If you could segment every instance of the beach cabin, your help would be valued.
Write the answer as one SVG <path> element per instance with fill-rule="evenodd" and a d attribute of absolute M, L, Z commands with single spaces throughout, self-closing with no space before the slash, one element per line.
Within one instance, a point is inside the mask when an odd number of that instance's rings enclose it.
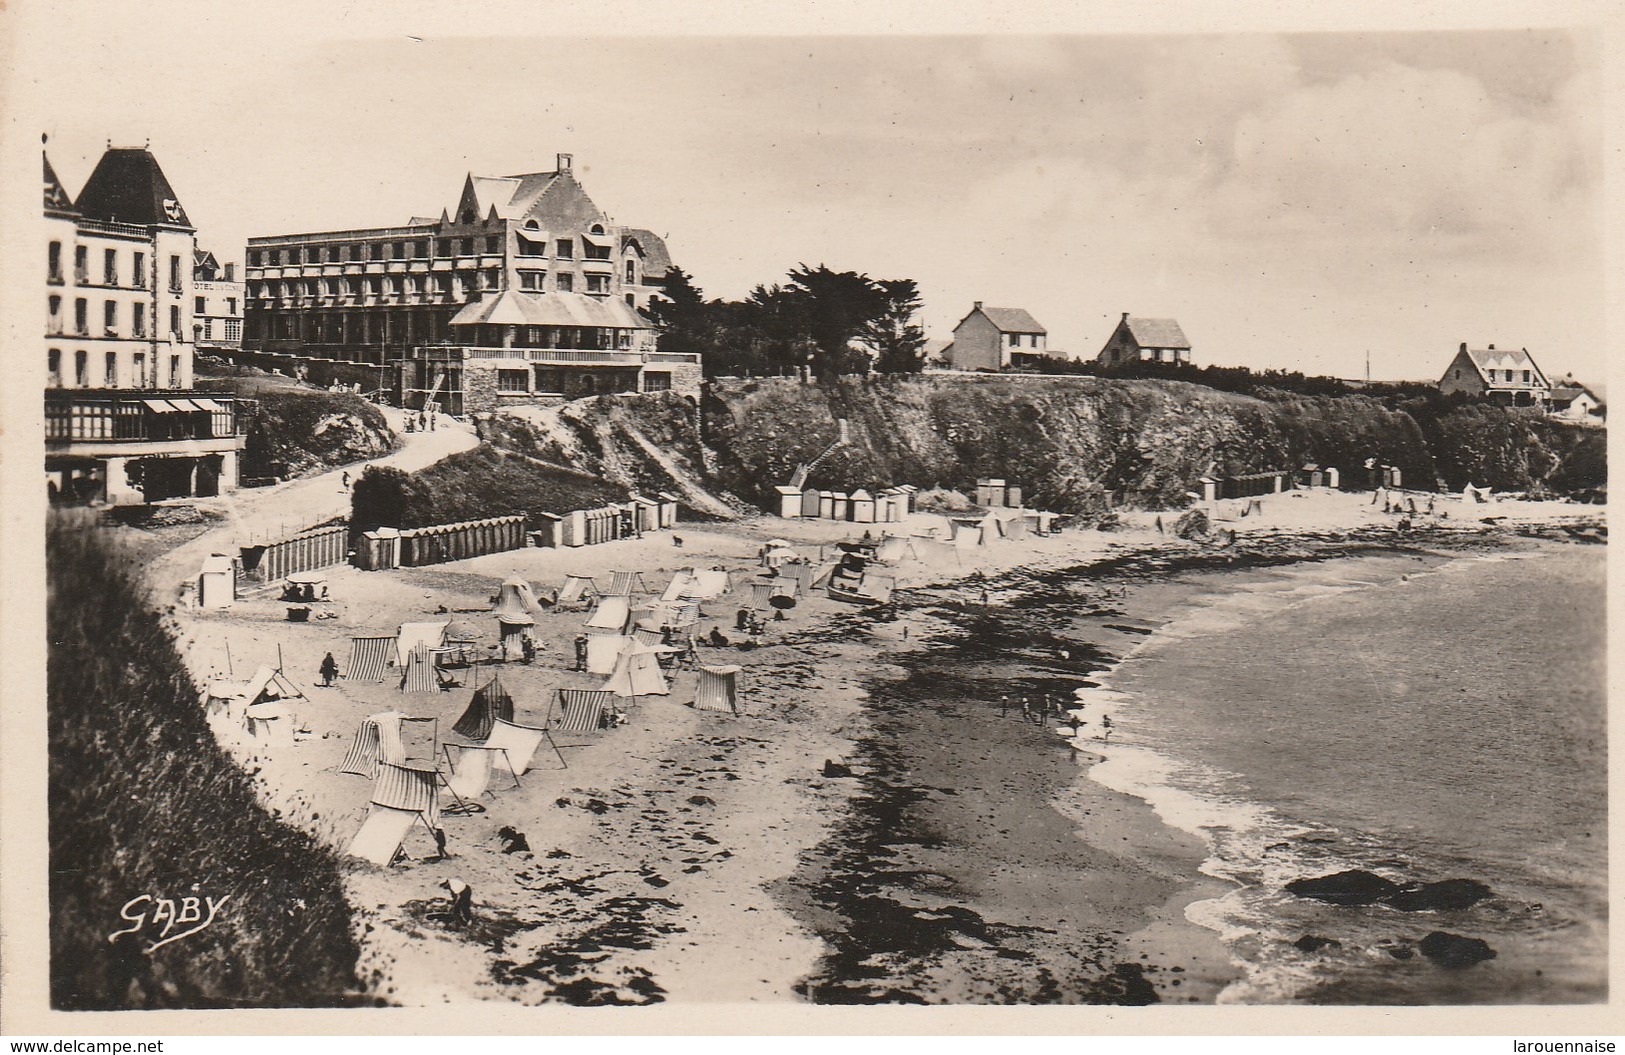
<path fill-rule="evenodd" d="M 834 519 L 835 497 L 834 492 L 824 491 L 819 491 L 819 502 L 818 517 L 822 519 Z"/>
<path fill-rule="evenodd" d="M 660 527 L 660 503 L 652 499 L 639 495 L 631 495 L 631 502 L 634 518 L 634 530 L 639 533 L 657 531 Z"/>
<path fill-rule="evenodd" d="M 877 501 L 871 493 L 861 488 L 851 493 L 852 521 L 859 523 L 875 523 L 877 519 Z"/>
<path fill-rule="evenodd" d="M 659 521 L 658 526 L 662 529 L 673 528 L 677 522 L 678 505 L 680 500 L 677 496 L 667 492 L 660 492 L 655 496 L 659 501 Z"/>
<path fill-rule="evenodd" d="M 848 521 L 852 520 L 850 495 L 846 492 L 834 492 L 832 499 L 832 519 L 843 521 Z"/>
<path fill-rule="evenodd" d="M 355 563 L 361 570 L 390 570 L 399 567 L 400 551 L 400 532 L 397 528 L 381 527 L 372 531 L 364 532 L 355 551 Z"/>
<path fill-rule="evenodd" d="M 535 515 L 536 530 L 531 531 L 529 535 L 530 545 L 537 547 L 557 547 L 563 544 L 561 538 L 564 518 L 557 514 L 542 512 Z"/>
<path fill-rule="evenodd" d="M 798 518 L 802 517 L 803 490 L 798 488 L 783 486 L 774 488 L 778 496 L 779 508 L 779 515 L 784 518 Z"/>
<path fill-rule="evenodd" d="M 197 594 L 199 607 L 207 609 L 231 608 L 235 600 L 235 566 L 230 557 L 216 553 L 203 560 L 197 579 Z"/>

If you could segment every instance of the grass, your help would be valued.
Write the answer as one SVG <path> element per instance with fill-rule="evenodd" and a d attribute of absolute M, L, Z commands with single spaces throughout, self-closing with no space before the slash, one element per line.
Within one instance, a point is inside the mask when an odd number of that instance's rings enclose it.
<path fill-rule="evenodd" d="M 336 860 L 307 834 L 274 819 L 258 804 L 250 779 L 219 749 L 200 712 L 197 691 L 160 616 L 148 607 L 128 556 L 82 517 L 57 516 L 47 534 L 50 932 L 50 981 L 52 1006 L 66 1010 L 233 1007 L 334 1006 L 365 1002 L 355 976 L 357 953 Z M 108 939 L 128 923 L 120 914 L 130 900 L 144 894 L 179 899 L 185 896 L 229 897 L 211 927 L 148 952 L 153 932 Z"/>

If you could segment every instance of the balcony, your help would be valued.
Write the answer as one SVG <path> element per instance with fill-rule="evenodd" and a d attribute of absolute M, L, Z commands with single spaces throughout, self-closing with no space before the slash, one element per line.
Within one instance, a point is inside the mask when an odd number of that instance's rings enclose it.
<path fill-rule="evenodd" d="M 59 269 L 49 271 L 47 281 L 49 285 L 53 285 L 60 286 L 65 284 L 65 274 Z"/>
<path fill-rule="evenodd" d="M 166 445 L 181 441 L 213 451 L 236 449 L 246 423 L 237 413 L 236 400 L 228 396 L 201 396 L 194 390 L 115 391 L 107 389 L 48 389 L 45 393 L 46 441 L 53 448 L 82 444 L 119 444 L 138 447 L 138 452 L 161 452 Z"/>
<path fill-rule="evenodd" d="M 504 360 L 543 365 L 600 365 L 638 367 L 651 362 L 700 364 L 700 354 L 679 352 L 645 352 L 633 350 L 461 346 L 420 346 L 409 350 L 409 358 L 429 361 Z"/>

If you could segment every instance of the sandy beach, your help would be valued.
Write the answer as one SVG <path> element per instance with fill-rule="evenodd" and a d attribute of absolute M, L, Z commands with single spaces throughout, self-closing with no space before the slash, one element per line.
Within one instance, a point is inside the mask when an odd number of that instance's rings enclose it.
<path fill-rule="evenodd" d="M 1260 515 L 1220 521 L 1239 537 L 1228 550 L 1158 532 L 1155 513 L 1125 514 L 1120 531 L 1081 530 L 1000 542 L 945 565 L 905 562 L 897 605 L 861 610 L 817 594 L 803 599 L 752 648 L 700 648 L 700 662 L 740 664 L 743 717 L 694 710 L 695 672 L 675 672 L 668 695 L 637 698 L 626 725 L 591 733 L 555 733 L 563 762 L 545 742 L 517 789 L 495 778 L 483 813 L 445 817 L 446 859 L 420 827 L 406 839 L 407 862 L 381 869 L 356 861 L 347 881 L 363 949 L 362 974 L 387 1001 L 410 1005 L 479 1000 L 619 1005 L 658 1002 L 1207 1002 L 1237 974 L 1212 932 L 1187 922 L 1185 908 L 1228 887 L 1200 873 L 1201 841 L 1166 825 L 1143 800 L 1080 778 L 1111 746 L 999 713 L 1000 684 L 974 684 L 984 658 L 1028 663 L 1019 691 L 1063 697 L 1161 623 L 1184 595 L 1156 584 L 1156 560 L 1243 561 L 1262 553 L 1284 561 L 1330 540 L 1378 548 L 1401 538 L 1370 496 L 1313 491 L 1271 496 Z M 730 639 L 764 540 L 781 537 L 811 558 L 863 525 L 769 518 L 697 525 L 582 549 L 525 549 L 425 568 L 376 573 L 330 568 L 331 618 L 292 623 L 275 587 L 244 595 L 229 611 L 174 610 L 182 650 L 199 683 L 278 665 L 308 695 L 297 743 L 272 755 L 222 732 L 280 814 L 342 851 L 366 814 L 370 782 L 337 770 L 364 716 L 391 709 L 439 721 L 410 725 L 409 758 L 429 760 L 480 685 L 499 675 L 522 723 L 541 724 L 558 687 L 597 688 L 603 678 L 571 670 L 585 614 L 553 611 L 538 622 L 535 663 L 477 664 L 451 692 L 402 694 L 395 681 L 322 685 L 316 669 L 327 652 L 347 666 L 350 637 L 427 619 L 467 619 L 493 644 L 492 598 L 510 575 L 547 588 L 576 573 L 607 583 L 612 570 L 639 570 L 654 597 L 678 568 L 727 568 L 733 592 L 702 607 L 701 633 L 717 625 Z M 978 606 L 1019 610 L 1025 583 L 1085 565 L 1103 570 L 1098 634 L 1013 642 L 975 636 Z M 1526 523 L 1600 519 L 1599 511 L 1556 502 L 1461 506 L 1433 525 L 1469 537 Z M 475 922 L 460 928 L 446 918 L 443 879 L 472 887 Z M 185 559 L 234 541 L 227 526 L 189 543 Z M 501 827 L 525 833 L 530 851 L 502 853 Z M 298 485 L 343 496 L 335 472 Z M 153 567 L 155 592 L 180 568 L 179 557 Z M 854 776 L 823 776 L 826 759 L 849 764 Z M 922 514 L 904 527 L 922 531 L 942 519 Z"/>

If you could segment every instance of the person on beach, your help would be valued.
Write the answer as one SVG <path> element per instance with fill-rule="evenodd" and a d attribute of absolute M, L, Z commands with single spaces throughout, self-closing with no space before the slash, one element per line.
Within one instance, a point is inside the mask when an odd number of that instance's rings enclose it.
<path fill-rule="evenodd" d="M 351 482 L 350 475 L 347 470 L 342 473 L 341 479 L 341 483 L 344 490 L 349 490 Z"/>
<path fill-rule="evenodd" d="M 533 663 L 536 652 L 536 648 L 534 642 L 527 634 L 522 640 L 523 657 L 522 662 L 528 665 Z"/>
<path fill-rule="evenodd" d="M 586 670 L 587 656 L 587 648 L 588 640 L 585 634 L 577 636 L 574 642 L 575 652 L 575 670 L 579 672 Z"/>
<path fill-rule="evenodd" d="M 1109 716 L 1103 715 L 1101 720 L 1103 732 L 1101 738 L 1108 742 L 1112 731 L 1112 723 Z"/>
<path fill-rule="evenodd" d="M 331 687 L 334 679 L 338 674 L 338 669 L 336 661 L 331 652 L 327 652 L 320 665 L 319 671 L 322 678 L 324 687 Z"/>
<path fill-rule="evenodd" d="M 1001 695 L 1000 700 L 1001 719 L 1007 717 L 1009 709 L 1009 699 L 1008 695 Z"/>
<path fill-rule="evenodd" d="M 1024 722 L 1030 722 L 1032 718 L 1032 710 L 1030 702 L 1025 695 L 1020 699 L 1022 717 Z"/>

